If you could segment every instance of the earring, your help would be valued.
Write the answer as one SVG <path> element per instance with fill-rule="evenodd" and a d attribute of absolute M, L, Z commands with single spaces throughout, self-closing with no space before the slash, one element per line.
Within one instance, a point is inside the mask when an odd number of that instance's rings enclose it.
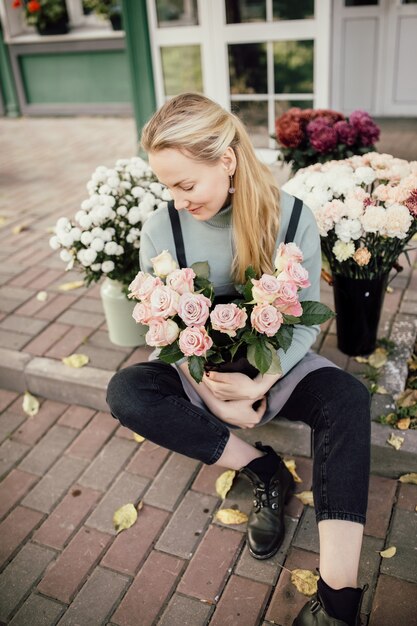
<path fill-rule="evenodd" d="M 229 175 L 230 181 L 230 185 L 229 190 L 228 190 L 230 194 L 234 194 L 235 192 L 235 188 L 233 184 L 233 175 Z"/>

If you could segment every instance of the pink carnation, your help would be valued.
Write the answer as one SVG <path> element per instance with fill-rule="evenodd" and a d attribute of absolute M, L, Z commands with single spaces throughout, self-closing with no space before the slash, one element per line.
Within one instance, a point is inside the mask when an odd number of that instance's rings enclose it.
<path fill-rule="evenodd" d="M 300 263 L 294 262 L 290 260 L 287 264 L 282 272 L 278 275 L 278 279 L 284 281 L 288 281 L 293 282 L 300 288 L 305 288 L 311 285 L 308 279 L 308 272 Z"/>
<path fill-rule="evenodd" d="M 269 304 L 258 304 L 253 309 L 251 315 L 251 321 L 253 328 L 259 332 L 268 336 L 271 337 L 275 335 L 283 323 L 283 315 L 277 308 Z"/>
<path fill-rule="evenodd" d="M 194 292 L 194 281 L 195 275 L 194 271 L 190 268 L 185 268 L 181 269 L 177 269 L 170 273 L 166 278 L 166 285 L 170 287 L 174 290 L 181 295 L 190 292 Z"/>
<path fill-rule="evenodd" d="M 209 309 L 211 306 L 211 300 L 202 294 L 185 293 L 179 297 L 178 314 L 187 326 L 201 326 L 205 324 L 209 316 Z"/>
<path fill-rule="evenodd" d="M 167 318 L 176 314 L 178 309 L 179 297 L 178 293 L 166 286 L 162 285 L 156 287 L 151 295 L 149 300 L 153 317 L 160 317 Z"/>
<path fill-rule="evenodd" d="M 159 277 L 152 276 L 151 274 L 140 271 L 136 276 L 129 286 L 129 298 L 135 298 L 143 301 L 148 300 L 150 296 L 156 287 L 164 285 Z"/>
<path fill-rule="evenodd" d="M 163 347 L 172 344 L 177 339 L 179 332 L 179 327 L 173 320 L 155 319 L 150 321 L 149 329 L 145 337 L 146 344 L 153 347 Z"/>
<path fill-rule="evenodd" d="M 253 288 L 252 289 L 252 295 L 253 299 L 256 303 L 267 302 L 271 303 L 277 296 L 279 285 L 276 277 L 268 274 L 263 274 L 260 280 L 252 279 Z"/>
<path fill-rule="evenodd" d="M 216 305 L 210 315 L 210 319 L 212 324 L 213 329 L 227 334 L 231 337 L 236 337 L 236 330 L 244 327 L 247 319 L 247 314 L 245 309 L 241 309 L 234 303 L 230 303 L 228 304 L 222 304 Z"/>
<path fill-rule="evenodd" d="M 189 326 L 180 333 L 179 340 L 179 347 L 185 356 L 205 356 L 208 349 L 210 349 L 213 343 L 204 326 Z"/>

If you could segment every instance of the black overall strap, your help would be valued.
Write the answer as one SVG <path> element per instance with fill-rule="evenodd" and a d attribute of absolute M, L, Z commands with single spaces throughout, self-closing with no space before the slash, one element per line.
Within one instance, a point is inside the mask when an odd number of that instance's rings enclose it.
<path fill-rule="evenodd" d="M 181 269 L 187 267 L 184 244 L 181 226 L 178 212 L 175 208 L 174 203 L 172 200 L 168 202 L 168 206 L 169 216 L 171 224 L 176 250 L 176 254 L 179 266 Z"/>
<path fill-rule="evenodd" d="M 286 235 L 285 240 L 285 244 L 290 243 L 288 242 L 293 242 L 297 228 L 302 209 L 303 203 L 300 199 L 295 197 L 292 211 L 289 224 Z"/>

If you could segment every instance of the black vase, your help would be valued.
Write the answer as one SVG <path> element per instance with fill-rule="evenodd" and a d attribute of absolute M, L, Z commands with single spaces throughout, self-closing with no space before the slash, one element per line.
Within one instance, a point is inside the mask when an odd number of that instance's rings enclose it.
<path fill-rule="evenodd" d="M 117 31 L 123 30 L 122 19 L 122 17 L 121 13 L 117 12 L 109 15 L 109 19 L 112 25 L 112 30 Z"/>
<path fill-rule="evenodd" d="M 68 34 L 69 30 L 68 18 L 63 18 L 60 20 L 55 22 L 51 22 L 43 23 L 42 25 L 38 24 L 36 26 L 38 33 L 43 36 L 51 35 Z"/>
<path fill-rule="evenodd" d="M 388 280 L 388 273 L 373 279 L 356 279 L 337 275 L 333 276 L 334 297 L 336 316 L 337 338 L 338 348 L 345 354 L 352 356 L 366 355 L 374 351 L 376 344 L 378 326 Z"/>

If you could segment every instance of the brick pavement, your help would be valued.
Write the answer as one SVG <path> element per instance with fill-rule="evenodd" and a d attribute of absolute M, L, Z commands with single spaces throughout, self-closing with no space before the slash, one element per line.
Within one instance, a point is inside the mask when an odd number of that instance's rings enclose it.
<path fill-rule="evenodd" d="M 244 545 L 243 526 L 226 527 L 213 519 L 218 508 L 236 506 L 247 511 L 251 496 L 249 485 L 238 478 L 224 503 L 219 500 L 213 487 L 220 470 L 169 452 L 147 441 L 140 444 L 109 415 L 103 399 L 108 378 L 115 369 L 146 358 L 149 350 L 114 347 L 108 339 L 97 286 L 62 293 L 59 284 L 81 278 L 76 272 L 63 273 L 63 264 L 48 247 L 48 230 L 59 216 L 73 214 L 85 196 L 84 185 L 97 164 L 112 165 L 117 158 L 135 154 L 135 128 L 130 119 L 0 119 L 0 130 L 5 147 L 0 156 L 4 179 L 0 216 L 7 218 L 0 231 L 0 440 L 0 623 L 24 626 L 177 625 L 289 625 L 306 599 L 292 587 L 285 567 L 314 569 L 318 563 L 318 533 L 312 509 L 293 497 L 286 507 L 286 538 L 278 554 L 264 562 L 253 560 Z M 368 515 L 360 569 L 360 584 L 369 583 L 362 619 L 371 626 L 417 625 L 415 557 L 417 486 L 398 483 L 399 474 L 416 470 L 417 443 L 413 432 L 403 433 L 406 439 L 400 452 L 385 445 L 390 429 L 373 423 L 372 472 Z M 417 278 L 415 251 L 408 266 L 392 282 L 393 292 L 386 295 L 379 335 L 391 335 L 400 347 L 410 343 L 417 313 Z M 251 442 L 260 436 L 288 458 L 295 458 L 302 483 L 296 486 L 299 492 L 311 488 L 310 436 L 306 426 L 283 421 L 244 435 Z M 337 350 L 334 323 L 327 323 L 314 348 L 359 377 L 363 368 Z M 129 501 L 145 503 L 134 526 L 116 536 L 111 524 L 114 510 Z M 90 364 L 81 371 L 67 370 L 60 358 L 78 350 L 90 355 Z M 22 410 L 22 393 L 27 387 L 41 398 L 41 409 L 36 417 L 27 417 Z M 394 130 L 396 155 L 413 145 L 408 134 Z M 375 396 L 373 413 L 389 410 L 389 396 Z M 396 557 L 383 561 L 377 552 L 393 543 L 398 547 Z M 323 300 L 332 306 L 332 289 L 323 284 Z M 27 227 L 15 236 L 11 229 L 21 223 Z M 38 291 L 47 291 L 47 301 L 37 300 Z M 391 151 L 387 132 L 381 145 Z"/>

